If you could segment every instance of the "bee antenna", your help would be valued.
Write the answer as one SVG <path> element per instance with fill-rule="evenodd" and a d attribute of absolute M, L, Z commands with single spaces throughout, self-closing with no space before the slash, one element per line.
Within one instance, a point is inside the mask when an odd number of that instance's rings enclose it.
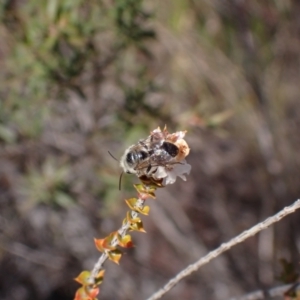
<path fill-rule="evenodd" d="M 121 175 L 120 173 L 119 184 L 119 190 L 121 190 L 121 185 L 122 177 L 124 172 L 122 171 Z"/>
<path fill-rule="evenodd" d="M 114 159 L 117 161 L 120 161 L 114 157 L 111 153 L 112 152 L 108 151 L 109 155 Z"/>

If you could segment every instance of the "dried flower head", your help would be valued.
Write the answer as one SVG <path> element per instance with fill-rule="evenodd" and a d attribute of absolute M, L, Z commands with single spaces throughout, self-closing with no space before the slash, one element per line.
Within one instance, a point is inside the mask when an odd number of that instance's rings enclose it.
<path fill-rule="evenodd" d="M 147 138 L 129 147 L 125 152 L 120 161 L 121 166 L 126 173 L 135 174 L 145 183 L 150 181 L 154 185 L 161 186 L 174 183 L 177 177 L 181 177 L 184 181 L 186 179 L 185 175 L 190 173 L 191 167 L 186 161 L 185 158 L 189 153 L 190 149 L 187 143 L 184 139 L 186 131 L 180 131 L 170 134 L 166 127 L 162 130 L 158 127 L 157 129 L 153 130 Z"/>

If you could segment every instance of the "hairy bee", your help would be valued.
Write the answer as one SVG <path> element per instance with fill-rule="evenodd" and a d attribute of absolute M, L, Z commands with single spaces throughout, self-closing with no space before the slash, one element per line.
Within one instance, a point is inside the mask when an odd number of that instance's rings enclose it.
<path fill-rule="evenodd" d="M 144 140 L 140 140 L 137 144 L 130 146 L 125 152 L 120 160 L 120 164 L 123 169 L 125 173 L 131 174 L 135 174 L 139 177 L 144 176 L 150 177 L 156 171 L 159 166 L 167 166 L 176 163 L 175 158 L 179 151 L 178 147 L 174 144 L 158 137 L 154 136 L 151 136 Z"/>

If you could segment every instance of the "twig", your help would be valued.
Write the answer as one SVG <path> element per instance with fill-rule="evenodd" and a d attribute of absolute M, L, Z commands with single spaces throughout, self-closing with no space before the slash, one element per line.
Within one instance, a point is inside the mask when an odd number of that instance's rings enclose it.
<path fill-rule="evenodd" d="M 299 287 L 299 283 L 298 282 L 294 284 L 287 284 L 282 286 L 276 287 L 274 287 L 270 289 L 265 291 L 259 290 L 255 291 L 239 297 L 235 297 L 230 299 L 231 300 L 264 300 L 265 298 L 265 292 L 272 298 L 280 296 L 282 297 L 285 293 L 291 290 L 299 290 L 298 285 Z"/>
<path fill-rule="evenodd" d="M 213 259 L 217 257 L 234 246 L 244 241 L 248 238 L 252 236 L 265 229 L 271 225 L 279 221 L 286 216 L 294 212 L 300 208 L 300 200 L 297 200 L 291 205 L 285 208 L 273 216 L 268 218 L 264 221 L 245 231 L 228 242 L 223 244 L 218 248 L 208 253 L 208 254 L 186 268 L 179 273 L 172 279 L 162 288 L 155 293 L 149 298 L 146 300 L 155 300 L 160 298 L 172 288 L 180 281 L 184 278 L 190 275 L 204 265 L 208 263 Z"/>

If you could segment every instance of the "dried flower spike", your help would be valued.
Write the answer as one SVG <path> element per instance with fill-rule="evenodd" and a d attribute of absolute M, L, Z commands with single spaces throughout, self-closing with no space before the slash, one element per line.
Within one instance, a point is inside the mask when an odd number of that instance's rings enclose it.
<path fill-rule="evenodd" d="M 137 175 L 142 183 L 133 185 L 138 193 L 137 198 L 132 198 L 125 200 L 130 210 L 127 213 L 120 228 L 102 239 L 95 239 L 96 248 L 102 253 L 95 265 L 92 271 L 83 271 L 75 280 L 83 286 L 76 291 L 74 300 L 97 300 L 97 296 L 99 292 L 99 286 L 103 279 L 104 273 L 103 264 L 108 259 L 118 264 L 122 256 L 122 251 L 118 248 L 129 248 L 134 246 L 129 231 L 145 232 L 142 221 L 138 214 L 148 215 L 150 210 L 149 206 L 145 206 L 145 201 L 150 198 L 154 199 L 156 189 L 175 182 L 177 177 L 181 177 L 184 181 L 186 179 L 185 175 L 190 173 L 191 167 L 184 158 L 189 154 L 190 149 L 184 138 L 186 131 L 181 131 L 170 134 L 165 127 L 163 131 L 158 127 L 145 139 L 140 141 L 136 144 L 129 147 L 125 152 L 120 161 L 120 165 L 126 173 Z"/>

